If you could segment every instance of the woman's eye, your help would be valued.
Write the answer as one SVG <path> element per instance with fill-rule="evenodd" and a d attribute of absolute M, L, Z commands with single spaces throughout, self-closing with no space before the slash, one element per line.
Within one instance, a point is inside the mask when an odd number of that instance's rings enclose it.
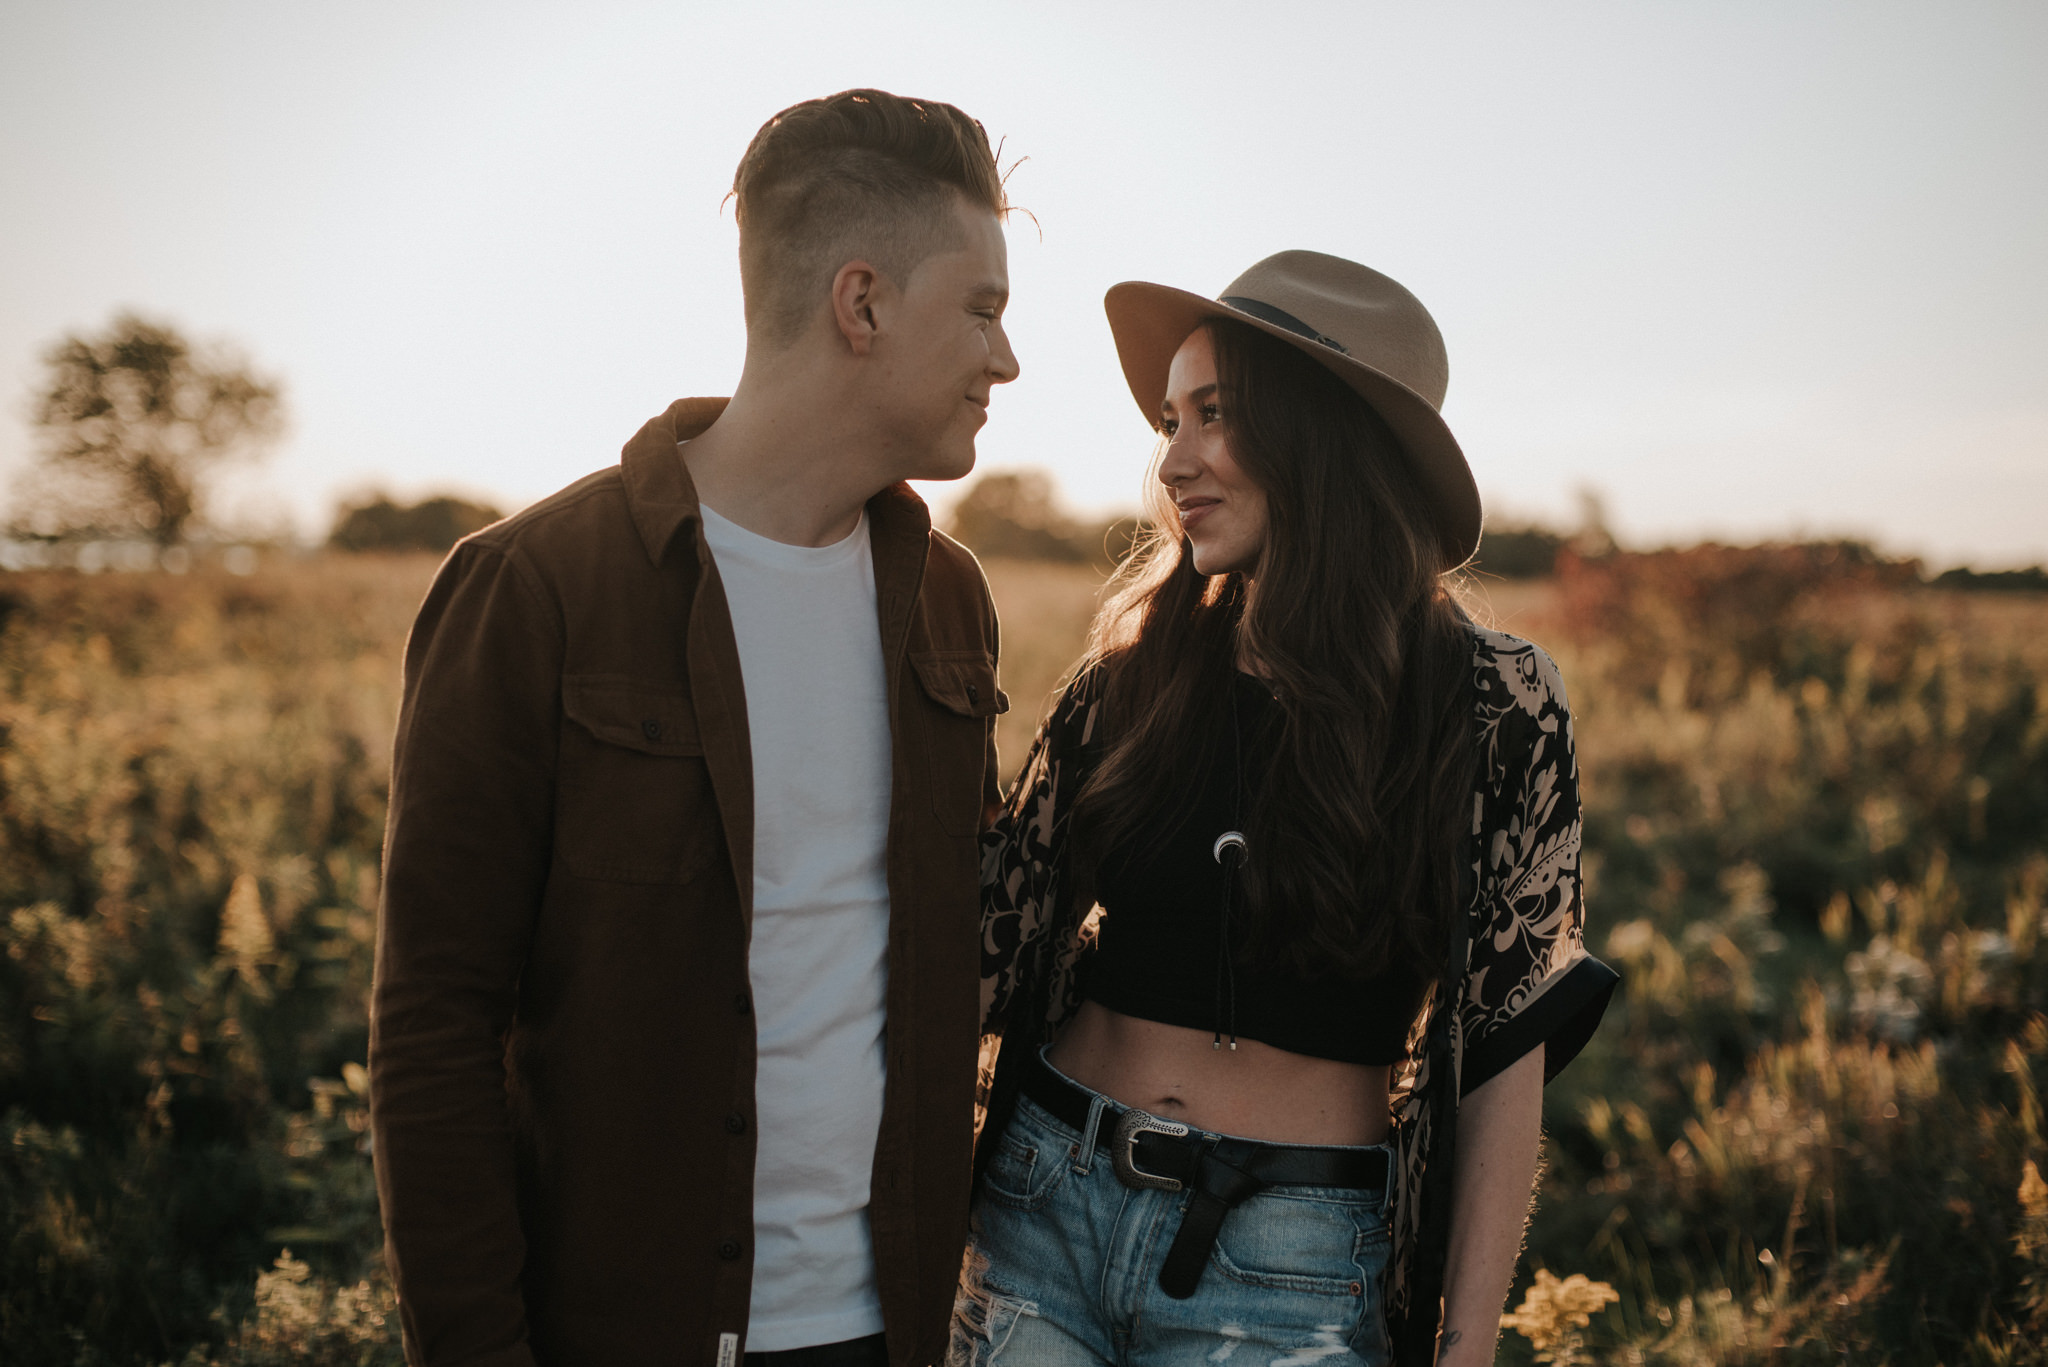
<path fill-rule="evenodd" d="M 1172 419 L 1164 419 L 1161 423 L 1159 429 L 1163 435 L 1170 437 L 1174 435 L 1177 429 L 1177 422 Z"/>
<path fill-rule="evenodd" d="M 1203 406 L 1200 410 L 1200 416 L 1205 423 L 1221 421 L 1220 407 L 1212 404 Z"/>

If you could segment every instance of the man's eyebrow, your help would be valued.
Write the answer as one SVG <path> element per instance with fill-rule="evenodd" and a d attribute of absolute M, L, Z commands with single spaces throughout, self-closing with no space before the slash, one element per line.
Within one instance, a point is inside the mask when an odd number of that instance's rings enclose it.
<path fill-rule="evenodd" d="M 1006 285 L 993 282 L 985 282 L 971 288 L 968 292 L 969 298 L 989 298 L 1001 303 L 1006 303 L 1009 297 L 1009 290 Z"/>

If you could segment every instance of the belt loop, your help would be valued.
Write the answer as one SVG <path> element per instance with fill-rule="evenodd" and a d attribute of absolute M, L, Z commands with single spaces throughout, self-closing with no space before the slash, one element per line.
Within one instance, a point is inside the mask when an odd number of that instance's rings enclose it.
<path fill-rule="evenodd" d="M 1078 1153 L 1073 1164 L 1073 1170 L 1076 1175 L 1085 1176 L 1089 1173 L 1096 1150 L 1102 1115 L 1110 1103 L 1109 1098 L 1099 1093 L 1093 1093 L 1086 1122 L 1082 1128 L 1082 1136 Z"/>

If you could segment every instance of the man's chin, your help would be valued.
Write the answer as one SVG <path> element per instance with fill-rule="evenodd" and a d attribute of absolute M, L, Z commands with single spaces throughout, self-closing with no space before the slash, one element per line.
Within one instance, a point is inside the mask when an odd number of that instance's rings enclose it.
<path fill-rule="evenodd" d="M 941 482 L 961 480 L 974 471 L 978 455 L 970 442 L 963 451 L 935 452 L 924 468 L 912 478 Z"/>

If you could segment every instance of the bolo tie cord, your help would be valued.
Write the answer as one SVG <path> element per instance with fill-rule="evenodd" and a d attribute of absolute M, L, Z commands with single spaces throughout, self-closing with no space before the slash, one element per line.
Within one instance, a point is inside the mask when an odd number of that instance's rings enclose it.
<path fill-rule="evenodd" d="M 1212 1049 L 1222 1050 L 1227 1029 L 1229 1049 L 1236 1052 L 1238 1042 L 1235 1027 L 1235 972 L 1230 937 L 1237 872 L 1245 856 L 1246 842 L 1242 833 L 1243 815 L 1243 757 L 1238 692 L 1234 680 L 1230 700 L 1234 781 L 1233 796 L 1233 828 L 1217 839 L 1212 852 L 1223 869 L 1224 879 L 1219 926 L 1216 983 L 1216 1027 Z"/>

